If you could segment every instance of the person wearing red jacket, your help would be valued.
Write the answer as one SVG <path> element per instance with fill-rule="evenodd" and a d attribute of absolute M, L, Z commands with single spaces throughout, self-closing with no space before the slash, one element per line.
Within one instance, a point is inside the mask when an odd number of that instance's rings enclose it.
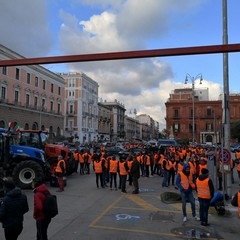
<path fill-rule="evenodd" d="M 47 230 L 49 225 L 52 219 L 45 216 L 44 217 L 43 208 L 43 204 L 46 198 L 46 195 L 49 194 L 49 191 L 47 187 L 43 182 L 41 179 L 35 179 L 33 180 L 34 196 L 34 209 L 33 216 L 36 221 L 37 235 L 37 240 L 48 240 L 47 234 Z"/>

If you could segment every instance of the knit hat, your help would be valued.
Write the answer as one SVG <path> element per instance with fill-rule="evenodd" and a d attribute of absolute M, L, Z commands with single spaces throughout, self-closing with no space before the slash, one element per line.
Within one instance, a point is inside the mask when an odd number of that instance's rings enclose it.
<path fill-rule="evenodd" d="M 202 175 L 203 173 L 204 175 L 209 173 L 208 169 L 204 168 L 201 170 Z"/>

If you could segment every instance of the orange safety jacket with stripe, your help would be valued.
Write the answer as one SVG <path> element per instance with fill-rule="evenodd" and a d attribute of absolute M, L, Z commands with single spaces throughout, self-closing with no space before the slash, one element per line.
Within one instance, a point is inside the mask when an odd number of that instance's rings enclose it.
<path fill-rule="evenodd" d="M 190 167 L 190 170 L 191 174 L 196 174 L 196 164 L 190 161 L 188 163 Z"/>
<path fill-rule="evenodd" d="M 211 195 L 210 191 L 209 184 L 208 185 L 209 178 L 203 179 L 205 180 L 200 181 L 198 177 L 196 181 L 197 190 L 197 194 L 199 198 L 207 199 L 211 199 Z"/>
<path fill-rule="evenodd" d="M 189 186 L 189 185 L 193 188 L 191 189 L 195 189 L 195 186 L 193 182 L 192 175 L 190 172 L 189 176 L 187 176 L 182 172 L 179 173 L 181 179 L 180 183 L 182 187 L 186 190 L 188 190 Z"/>
<path fill-rule="evenodd" d="M 63 173 L 62 168 L 60 166 L 62 162 L 65 170 L 66 168 L 66 164 L 64 160 L 63 159 L 59 161 L 58 161 L 55 171 L 57 173 Z"/>
<path fill-rule="evenodd" d="M 142 164 L 142 159 L 141 155 L 138 155 L 136 158 L 139 163 Z"/>
<path fill-rule="evenodd" d="M 83 154 L 79 154 L 78 157 L 79 157 L 79 161 L 80 163 L 84 163 L 84 161 Z"/>
<path fill-rule="evenodd" d="M 78 162 L 78 152 L 74 152 L 73 156 L 76 162 L 77 160 Z"/>
<path fill-rule="evenodd" d="M 128 173 L 125 167 L 125 163 L 127 162 L 119 162 L 120 175 L 127 175 Z"/>
<path fill-rule="evenodd" d="M 240 219 L 240 192 L 238 192 L 238 216 Z"/>
<path fill-rule="evenodd" d="M 94 169 L 95 173 L 102 173 L 103 172 L 102 165 L 102 160 L 101 160 L 98 162 L 94 161 L 93 163 L 94 165 Z"/>
<path fill-rule="evenodd" d="M 130 173 L 132 167 L 133 161 L 131 160 L 132 161 L 127 161 L 128 167 L 129 168 L 128 173 Z"/>
<path fill-rule="evenodd" d="M 176 163 L 177 162 L 173 162 L 169 160 L 167 165 L 167 169 L 170 170 L 173 168 L 173 170 L 177 170 L 175 169 Z"/>
<path fill-rule="evenodd" d="M 201 165 L 203 164 L 199 164 L 198 167 L 198 175 L 201 175 L 203 173 L 201 172 L 203 168 L 207 169 L 207 164 Z"/>
<path fill-rule="evenodd" d="M 111 159 L 110 161 L 109 168 L 109 172 L 112 173 L 117 173 L 119 162 L 118 160 L 114 159 L 115 160 Z"/>
<path fill-rule="evenodd" d="M 150 165 L 150 157 L 147 155 L 142 155 L 142 160 L 141 160 L 143 164 Z M 144 158 L 145 158 L 145 159 L 144 160 Z"/>

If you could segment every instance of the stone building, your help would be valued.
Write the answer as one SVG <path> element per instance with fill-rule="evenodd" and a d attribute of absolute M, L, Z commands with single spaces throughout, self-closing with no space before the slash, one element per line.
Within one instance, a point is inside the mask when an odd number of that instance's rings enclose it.
<path fill-rule="evenodd" d="M 30 65 L 28 66 L 20 66 L 0 67 L 0 127 L 7 128 L 9 122 L 17 122 L 21 129 L 43 129 L 55 134 L 55 136 L 59 136 L 63 134 L 64 113 L 64 79 L 60 76 L 38 65 Z M 0 59 L 8 60 L 22 58 L 24 57 L 0 44 Z"/>

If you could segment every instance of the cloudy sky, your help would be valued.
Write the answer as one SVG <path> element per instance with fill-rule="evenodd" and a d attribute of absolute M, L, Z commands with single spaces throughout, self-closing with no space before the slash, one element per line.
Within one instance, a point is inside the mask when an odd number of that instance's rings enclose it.
<path fill-rule="evenodd" d="M 222 44 L 223 35 L 222 18 L 222 0 L 95 0 L 23 0 L 19 1 L 13 0 L 1 0 L 0 15 L 0 26 L 1 30 L 0 43 L 26 57 L 34 57 L 57 56 L 93 53 L 156 49 L 184 47 L 213 45 Z M 188 72 L 194 79 L 200 72 L 203 76 L 204 80 L 201 86 L 195 81 L 195 87 L 209 87 L 210 99 L 217 99 L 222 90 L 223 81 L 222 54 L 183 56 L 110 61 L 45 65 L 50 71 L 59 72 L 82 71 L 99 83 L 99 99 L 110 101 L 116 99 L 124 104 L 128 114 L 134 107 L 138 114 L 143 113 L 149 114 L 154 120 L 159 121 L 162 130 L 165 125 L 165 103 L 174 88 L 191 87 L 191 80 L 188 85 L 184 85 L 185 76 Z M 239 43 L 240 37 L 239 25 L 240 19 L 239 12 L 240 6 L 240 0 L 228 0 L 228 43 Z M 229 53 L 229 84 L 230 92 L 240 93 L 240 86 L 238 79 L 240 58 L 239 53 Z"/>

